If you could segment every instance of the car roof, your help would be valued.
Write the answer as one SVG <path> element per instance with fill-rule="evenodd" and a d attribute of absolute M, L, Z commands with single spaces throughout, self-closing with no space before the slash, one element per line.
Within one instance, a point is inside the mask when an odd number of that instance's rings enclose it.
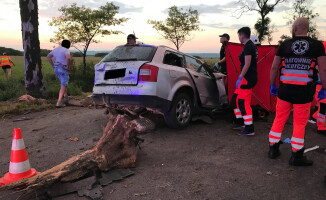
<path fill-rule="evenodd" d="M 158 47 L 167 49 L 176 53 L 182 54 L 190 57 L 194 59 L 199 60 L 202 62 L 204 62 L 202 60 L 190 55 L 186 53 L 184 53 L 180 51 L 164 45 L 162 45 L 158 46 Z"/>
<path fill-rule="evenodd" d="M 177 53 L 188 56 L 194 59 L 198 60 L 202 62 L 205 62 L 203 61 L 202 60 L 188 54 L 184 53 L 180 51 L 164 45 L 160 45 L 158 46 L 146 44 L 142 44 L 140 45 L 133 45 L 136 46 L 141 46 L 152 47 L 163 48 L 171 51 Z M 124 45 L 118 45 L 121 46 L 126 46 Z"/>

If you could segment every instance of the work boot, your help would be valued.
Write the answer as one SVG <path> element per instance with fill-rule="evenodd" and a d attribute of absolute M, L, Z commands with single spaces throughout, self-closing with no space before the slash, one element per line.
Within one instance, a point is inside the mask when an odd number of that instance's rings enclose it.
<path fill-rule="evenodd" d="M 269 146 L 270 148 L 268 153 L 268 157 L 272 159 L 275 159 L 281 155 L 281 153 L 279 149 L 280 144 L 284 144 L 282 143 L 284 142 L 280 141 L 279 142 Z"/>
<path fill-rule="evenodd" d="M 238 135 L 243 136 L 254 136 L 255 134 L 255 132 L 252 132 L 245 130 L 241 131 L 238 133 Z"/>
<path fill-rule="evenodd" d="M 303 148 L 298 151 L 294 152 L 292 152 L 292 155 L 289 161 L 289 164 L 293 166 L 311 166 L 313 163 L 313 161 L 306 158 L 307 157 L 303 155 L 304 153 L 304 148 Z"/>

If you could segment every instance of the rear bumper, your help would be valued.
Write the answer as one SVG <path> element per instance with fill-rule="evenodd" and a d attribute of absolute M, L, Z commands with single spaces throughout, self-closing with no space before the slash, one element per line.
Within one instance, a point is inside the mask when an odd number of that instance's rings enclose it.
<path fill-rule="evenodd" d="M 103 104 L 104 102 L 108 104 L 130 105 L 136 105 L 142 107 L 146 107 L 154 109 L 164 113 L 168 111 L 171 105 L 171 102 L 165 99 L 160 98 L 156 96 L 140 95 L 126 95 L 106 94 L 93 94 L 92 98 L 94 99 L 95 104 Z"/>

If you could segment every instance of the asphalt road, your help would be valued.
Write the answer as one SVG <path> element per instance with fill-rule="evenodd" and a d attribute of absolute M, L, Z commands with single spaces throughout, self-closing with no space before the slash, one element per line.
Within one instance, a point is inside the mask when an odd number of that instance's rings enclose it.
<path fill-rule="evenodd" d="M 308 157 L 314 160 L 314 165 L 310 167 L 294 167 L 287 165 L 291 152 L 290 144 L 283 144 L 281 148 L 282 154 L 279 159 L 272 160 L 267 157 L 268 145 L 268 133 L 274 117 L 270 115 L 267 122 L 255 122 L 256 135 L 251 137 L 239 136 L 231 128 L 228 116 L 221 115 L 211 125 L 199 122 L 194 123 L 186 129 L 179 131 L 170 129 L 163 125 L 157 128 L 157 130 L 142 136 L 145 140 L 140 151 L 136 166 L 133 170 L 135 175 L 103 188 L 104 199 L 201 199 L 273 199 L 316 199 L 324 200 L 326 196 L 326 184 L 324 184 L 326 154 L 325 150 L 317 150 L 307 153 Z M 107 121 L 103 109 L 97 110 L 93 109 L 68 107 L 61 109 L 52 110 L 8 118 L 0 120 L 0 144 L 1 148 L 0 161 L 0 174 L 2 175 L 8 171 L 12 134 L 13 128 L 21 127 L 32 167 L 38 170 L 43 171 L 91 147 L 101 136 L 103 127 Z M 326 149 L 326 137 L 317 134 L 315 125 L 308 124 L 307 128 L 306 143 L 307 148 L 317 145 Z M 56 198 L 56 200 L 83 200 L 75 193 Z M 284 132 L 283 139 L 291 136 L 292 124 L 289 119 Z M 16 122 L 12 119 L 30 116 L 31 120 Z M 5 200 L 6 192 L 1 192 L 0 197 Z M 69 137 L 77 137 L 79 141 L 71 141 Z"/>

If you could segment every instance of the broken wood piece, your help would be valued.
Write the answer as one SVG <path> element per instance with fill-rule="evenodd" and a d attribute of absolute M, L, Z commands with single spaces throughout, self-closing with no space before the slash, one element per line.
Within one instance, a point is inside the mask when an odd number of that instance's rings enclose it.
<path fill-rule="evenodd" d="M 149 121 L 143 124 L 142 125 L 143 120 L 135 120 L 127 115 L 115 114 L 114 113 L 120 113 L 114 109 L 110 109 L 109 121 L 106 126 L 103 132 L 103 135 L 93 148 L 77 155 L 52 168 L 42 172 L 35 176 L 27 179 L 23 179 L 1 187 L 0 190 L 11 189 L 23 189 L 27 194 L 32 193 L 39 189 L 47 188 L 58 182 L 68 182 L 80 179 L 94 169 L 98 169 L 102 171 L 107 171 L 113 168 L 127 168 L 134 167 L 137 157 L 139 139 L 137 139 L 137 135 L 146 131 L 152 130 L 155 125 L 150 125 Z"/>
<path fill-rule="evenodd" d="M 72 137 L 70 138 L 69 139 L 69 140 L 74 141 L 78 141 L 80 140 L 76 137 Z"/>

